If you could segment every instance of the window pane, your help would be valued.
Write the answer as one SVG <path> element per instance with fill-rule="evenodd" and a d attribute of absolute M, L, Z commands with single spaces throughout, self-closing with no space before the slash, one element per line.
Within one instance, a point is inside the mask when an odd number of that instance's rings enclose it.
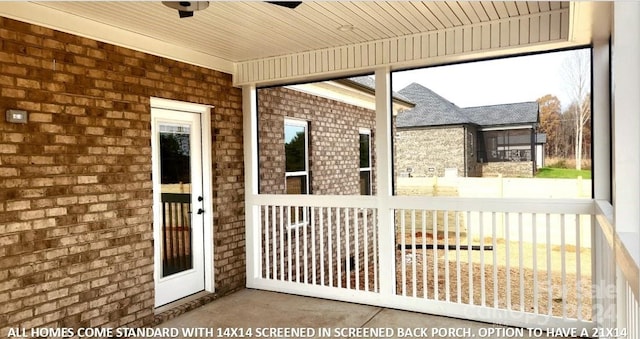
<path fill-rule="evenodd" d="M 360 194 L 363 195 L 371 195 L 371 175 L 370 171 L 361 171 L 360 174 Z"/>
<path fill-rule="evenodd" d="M 287 194 L 307 194 L 307 178 L 305 174 L 300 176 L 292 176 L 286 177 L 286 190 Z"/>
<path fill-rule="evenodd" d="M 370 162 L 370 135 L 366 134 L 360 134 L 360 168 L 367 168 L 371 167 Z"/>
<path fill-rule="evenodd" d="M 306 171 L 306 162 L 305 158 L 306 154 L 305 136 L 306 130 L 304 126 L 285 125 L 285 143 L 286 165 L 286 172 L 291 172 Z"/>

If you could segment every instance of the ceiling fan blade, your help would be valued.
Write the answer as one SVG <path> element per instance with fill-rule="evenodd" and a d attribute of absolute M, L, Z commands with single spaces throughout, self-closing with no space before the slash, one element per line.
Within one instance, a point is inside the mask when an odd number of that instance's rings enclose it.
<path fill-rule="evenodd" d="M 301 3 L 302 5 L 302 1 L 266 1 L 266 2 L 271 4 L 288 8 L 293 9 L 294 9 L 300 5 Z"/>

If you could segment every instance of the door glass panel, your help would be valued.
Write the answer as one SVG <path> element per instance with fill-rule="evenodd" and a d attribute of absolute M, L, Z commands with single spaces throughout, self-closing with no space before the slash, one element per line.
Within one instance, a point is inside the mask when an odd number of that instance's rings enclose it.
<path fill-rule="evenodd" d="M 191 129 L 189 125 L 173 124 L 161 124 L 159 127 L 161 194 L 163 216 L 162 221 L 162 243 L 161 247 L 162 269 L 162 276 L 164 277 L 193 268 L 192 254 L 191 201 L 191 151 L 190 139 Z"/>

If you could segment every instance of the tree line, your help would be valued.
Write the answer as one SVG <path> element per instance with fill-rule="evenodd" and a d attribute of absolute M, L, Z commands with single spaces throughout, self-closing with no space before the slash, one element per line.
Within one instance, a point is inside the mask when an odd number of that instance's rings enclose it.
<path fill-rule="evenodd" d="M 560 101 L 555 95 L 548 94 L 538 99 L 540 118 L 539 132 L 546 134 L 545 155 L 548 157 L 564 159 L 575 159 L 575 169 L 582 169 L 582 159 L 591 159 L 591 94 L 589 90 L 591 77 L 590 68 L 590 58 L 588 50 L 579 50 L 572 57 L 567 59 L 563 65 L 562 72 L 570 104 L 564 111 Z"/>

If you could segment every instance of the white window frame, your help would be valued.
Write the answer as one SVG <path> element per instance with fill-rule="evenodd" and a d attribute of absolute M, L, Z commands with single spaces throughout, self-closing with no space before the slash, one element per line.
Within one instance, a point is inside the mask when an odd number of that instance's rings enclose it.
<path fill-rule="evenodd" d="M 361 128 L 360 127 L 358 137 L 359 153 L 358 160 L 359 174 L 364 171 L 368 171 L 369 175 L 369 190 L 370 194 L 368 195 L 373 195 L 372 185 L 373 187 L 372 178 L 372 146 L 371 129 Z M 368 158 L 369 167 L 360 167 L 360 140 L 360 136 L 364 134 L 369 137 L 369 141 L 368 145 L 369 149 L 368 151 L 369 159 Z M 361 179 L 358 179 L 358 183 L 359 181 Z M 363 194 L 360 192 L 361 196 Z"/>
<path fill-rule="evenodd" d="M 305 176 L 306 180 L 305 194 L 308 195 L 309 193 L 310 182 L 309 177 L 309 122 L 305 120 L 288 118 L 285 118 L 283 126 L 286 130 L 286 126 L 304 127 L 305 141 L 304 140 L 305 149 L 304 171 L 286 172 L 286 151 L 285 154 L 285 192 L 287 192 L 287 178 L 292 177 Z M 308 215 L 307 208 L 303 208 L 301 217 L 298 209 L 295 210 L 296 219 L 302 217 L 301 221 L 291 223 L 291 228 L 295 228 L 309 224 L 308 223 Z"/>

